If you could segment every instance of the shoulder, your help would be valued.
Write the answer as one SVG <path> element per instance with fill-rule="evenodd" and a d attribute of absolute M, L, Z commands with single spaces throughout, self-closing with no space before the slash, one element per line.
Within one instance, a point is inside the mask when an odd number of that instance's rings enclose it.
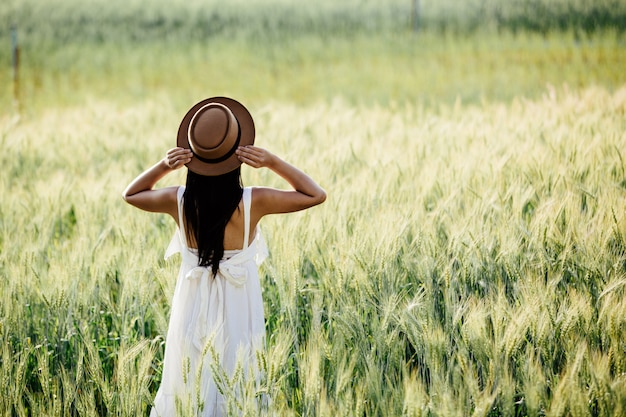
<path fill-rule="evenodd" d="M 168 200 L 170 204 L 171 203 L 175 203 L 176 204 L 180 198 L 182 198 L 185 189 L 184 186 L 172 186 L 170 187 L 166 187 L 162 189 L 162 190 L 164 194 L 164 198 Z"/>
<path fill-rule="evenodd" d="M 252 201 L 258 204 L 268 200 L 268 199 L 272 198 L 272 193 L 274 189 L 266 187 L 256 186 L 246 187 L 246 188 L 250 194 Z"/>
<path fill-rule="evenodd" d="M 272 189 L 270 188 L 259 186 L 253 186 L 249 187 L 246 187 L 250 195 L 251 206 L 253 211 L 261 217 L 265 214 L 265 207 L 272 198 Z"/>
<path fill-rule="evenodd" d="M 185 188 L 184 186 L 174 186 L 170 187 L 166 187 L 162 189 L 163 193 L 163 208 L 162 212 L 169 214 L 178 224 L 179 218 L 179 210 L 181 206 L 183 196 Z"/>

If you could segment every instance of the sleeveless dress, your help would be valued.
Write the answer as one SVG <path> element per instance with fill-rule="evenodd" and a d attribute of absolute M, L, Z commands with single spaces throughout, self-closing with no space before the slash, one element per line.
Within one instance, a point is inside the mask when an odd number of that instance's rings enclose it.
<path fill-rule="evenodd" d="M 267 249 L 258 226 L 254 240 L 249 245 L 250 224 L 251 188 L 243 188 L 244 221 L 244 241 L 242 250 L 226 250 L 215 277 L 210 267 L 198 267 L 197 250 L 187 247 L 183 218 L 183 195 L 185 187 L 181 185 L 177 192 L 179 225 L 165 254 L 165 259 L 176 253 L 181 253 L 182 260 L 173 297 L 169 325 L 166 340 L 162 380 L 154 400 L 150 417 L 171 417 L 182 415 L 209 417 L 226 415 L 225 399 L 221 392 L 228 389 L 223 382 L 223 376 L 231 377 L 238 364 L 246 371 L 254 368 L 256 351 L 263 348 L 265 333 L 264 315 L 258 267 L 267 255 Z"/>

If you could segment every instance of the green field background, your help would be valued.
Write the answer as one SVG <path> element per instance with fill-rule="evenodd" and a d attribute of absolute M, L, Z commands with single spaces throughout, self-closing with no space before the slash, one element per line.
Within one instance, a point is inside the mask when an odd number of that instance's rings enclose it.
<path fill-rule="evenodd" d="M 125 204 L 120 195 L 127 183 L 172 147 L 180 119 L 192 103 L 211 95 L 230 95 L 247 104 L 256 120 L 257 142 L 310 173 L 328 192 L 327 202 L 306 212 L 264 219 L 261 224 L 271 255 L 261 269 L 268 345 L 259 355 L 261 381 L 240 373 L 222 385 L 231 415 L 328 416 L 622 416 L 626 414 L 626 41 L 626 2 L 569 0 L 376 1 L 362 0 L 299 2 L 288 0 L 230 1 L 4 0 L 0 8 L 0 416 L 147 416 L 161 377 L 164 343 L 178 262 L 162 260 L 176 223 L 164 215 L 143 213 Z M 287 186 L 268 171 L 243 168 L 244 185 Z M 11 27 L 19 44 L 19 68 L 13 72 Z M 182 169 L 162 180 L 159 186 L 183 183 Z M 272 402 L 262 405 L 256 400 L 267 393 Z"/>

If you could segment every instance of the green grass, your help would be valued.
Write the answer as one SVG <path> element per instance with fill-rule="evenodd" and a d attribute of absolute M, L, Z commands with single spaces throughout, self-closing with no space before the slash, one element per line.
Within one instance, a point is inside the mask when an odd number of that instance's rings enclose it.
<path fill-rule="evenodd" d="M 622 415 L 626 405 L 626 352 L 625 345 L 626 222 L 622 208 L 626 184 L 623 160 L 626 94 L 623 88 L 611 93 L 599 87 L 574 91 L 551 90 L 536 100 L 520 99 L 508 104 L 454 105 L 434 109 L 422 106 L 356 106 L 339 101 L 306 106 L 274 103 L 253 107 L 259 131 L 258 144 L 272 149 L 312 174 L 330 193 L 326 204 L 309 212 L 267 219 L 263 224 L 272 256 L 264 269 L 263 280 L 268 332 L 267 377 L 262 388 L 273 396 L 270 414 L 293 415 Z M 79 108 L 49 109 L 38 116 L 12 124 L 9 117 L 2 118 L 2 175 L 1 236 L 0 272 L 3 278 L 1 310 L 3 415 L 54 414 L 63 415 L 137 415 L 146 410 L 160 378 L 162 347 L 177 264 L 160 260 L 175 223 L 165 217 L 140 212 L 124 204 L 118 195 L 128 181 L 170 146 L 181 109 L 162 96 L 132 106 L 94 100 Z M 244 170 L 244 183 L 282 185 L 267 172 Z M 182 181 L 182 171 L 163 183 Z"/>

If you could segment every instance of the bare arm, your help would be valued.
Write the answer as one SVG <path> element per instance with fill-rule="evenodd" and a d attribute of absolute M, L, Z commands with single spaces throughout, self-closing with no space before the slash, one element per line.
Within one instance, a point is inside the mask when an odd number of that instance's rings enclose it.
<path fill-rule="evenodd" d="M 293 191 L 288 191 L 271 188 L 255 188 L 254 193 L 255 204 L 254 209 L 259 218 L 267 214 L 280 213 L 287 213 L 306 209 L 324 202 L 326 198 L 326 192 L 304 172 L 264 149 L 253 146 L 239 147 L 236 153 L 241 161 L 255 168 L 267 167 L 287 181 L 293 187 Z"/>
<path fill-rule="evenodd" d="M 189 162 L 192 154 L 189 150 L 181 148 L 174 148 L 169 150 L 163 159 L 142 173 L 131 182 L 123 193 L 124 200 L 130 204 L 145 211 L 167 213 L 177 219 L 176 187 L 170 187 L 154 190 L 153 188 L 156 183 L 167 174 Z"/>

